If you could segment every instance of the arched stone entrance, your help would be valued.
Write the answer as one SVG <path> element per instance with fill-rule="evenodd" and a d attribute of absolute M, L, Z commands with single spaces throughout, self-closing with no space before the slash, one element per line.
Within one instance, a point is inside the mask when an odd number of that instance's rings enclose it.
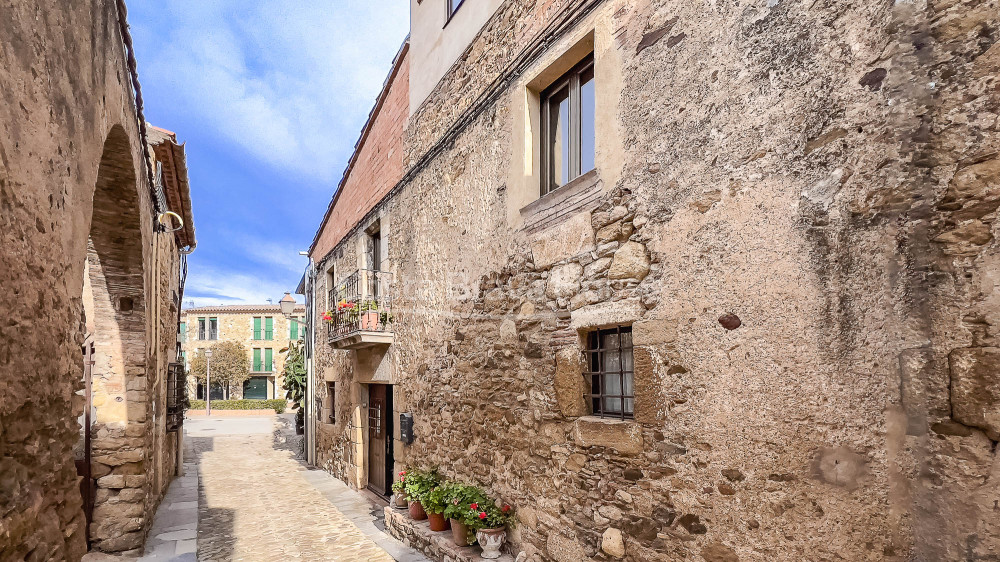
<path fill-rule="evenodd" d="M 131 147 L 124 129 L 117 125 L 112 128 L 105 141 L 96 183 L 84 276 L 83 299 L 87 342 L 92 345 L 92 365 L 89 376 L 91 422 L 90 478 L 96 482 L 89 536 L 93 548 L 109 552 L 141 547 L 143 537 L 143 505 L 147 492 L 147 423 L 148 409 L 146 372 L 149 354 L 147 342 L 146 297 L 139 190 Z"/>

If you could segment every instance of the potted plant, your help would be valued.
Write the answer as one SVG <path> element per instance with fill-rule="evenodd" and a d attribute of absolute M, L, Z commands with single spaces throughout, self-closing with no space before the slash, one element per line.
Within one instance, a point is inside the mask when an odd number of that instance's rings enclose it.
<path fill-rule="evenodd" d="M 492 500 L 482 504 L 477 503 L 470 505 L 470 510 L 475 514 L 474 521 L 477 540 L 483 550 L 482 559 L 495 559 L 501 556 L 501 549 L 506 539 L 506 530 L 508 525 L 513 525 L 514 519 L 514 511 L 509 504 L 505 503 L 499 506 Z"/>
<path fill-rule="evenodd" d="M 375 331 L 379 330 L 380 320 L 379 306 L 377 301 L 373 300 L 368 300 L 363 302 L 360 308 L 360 329 L 367 331 Z"/>
<path fill-rule="evenodd" d="M 441 480 L 436 470 L 427 471 L 419 470 L 411 470 L 406 476 L 404 488 L 408 502 L 410 517 L 415 520 L 423 520 L 428 517 L 422 505 L 423 500 L 430 490 L 439 484 Z"/>
<path fill-rule="evenodd" d="M 394 507 L 404 509 L 408 507 L 408 504 L 405 493 L 405 483 L 406 471 L 401 471 L 399 474 L 399 479 L 393 483 L 391 488 L 394 493 Z"/>
<path fill-rule="evenodd" d="M 447 505 L 448 489 L 448 484 L 439 483 L 429 491 L 424 497 L 422 501 L 422 505 L 427 514 L 431 531 L 438 532 L 448 530 L 450 526 L 443 514 Z"/>
<path fill-rule="evenodd" d="M 474 527 L 478 518 L 478 511 L 472 510 L 472 505 L 477 505 L 488 501 L 484 492 L 479 487 L 461 484 L 453 484 L 448 491 L 448 496 L 444 514 L 449 520 L 451 526 L 453 542 L 460 547 L 468 546 L 475 542 L 475 536 Z"/>

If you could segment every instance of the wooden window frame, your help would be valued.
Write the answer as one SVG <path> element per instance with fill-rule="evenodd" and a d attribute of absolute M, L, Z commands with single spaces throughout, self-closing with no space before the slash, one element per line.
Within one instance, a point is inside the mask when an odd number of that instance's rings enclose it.
<path fill-rule="evenodd" d="M 582 115 L 581 74 L 596 67 L 592 52 L 544 90 L 540 93 L 541 168 L 540 197 L 568 184 L 590 170 L 582 170 Z M 553 185 L 555 172 L 552 166 L 552 156 L 551 106 L 551 98 L 568 87 L 569 117 L 569 176 L 562 185 Z"/>
<path fill-rule="evenodd" d="M 611 328 L 594 330 L 587 334 L 586 358 L 588 370 L 584 375 L 590 392 L 586 394 L 592 414 L 598 417 L 625 420 L 634 419 L 635 401 L 633 344 L 623 346 L 621 334 L 632 333 L 632 327 L 628 325 L 619 325 Z M 616 373 L 604 370 L 602 354 L 609 351 L 619 353 L 619 369 L 617 373 L 620 378 L 618 394 L 605 394 L 603 387 L 603 377 Z M 617 333 L 617 345 L 612 348 L 601 348 L 604 336 Z M 606 403 L 608 398 L 618 399 L 621 405 L 619 411 L 614 411 L 607 408 Z M 632 370 L 625 370 L 624 354 L 632 355 Z M 631 382 L 632 393 L 626 393 L 626 380 Z M 631 400 L 631 412 L 626 406 L 627 400 Z"/>

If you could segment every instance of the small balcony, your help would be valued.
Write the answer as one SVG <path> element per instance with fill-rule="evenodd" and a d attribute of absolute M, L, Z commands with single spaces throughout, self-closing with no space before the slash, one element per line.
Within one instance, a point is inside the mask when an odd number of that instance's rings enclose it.
<path fill-rule="evenodd" d="M 328 341 L 335 349 L 358 349 L 375 346 L 387 346 L 393 343 L 392 284 L 392 273 L 383 271 L 371 270 L 357 270 L 337 286 L 335 290 L 336 304 L 324 319 L 327 324 Z"/>

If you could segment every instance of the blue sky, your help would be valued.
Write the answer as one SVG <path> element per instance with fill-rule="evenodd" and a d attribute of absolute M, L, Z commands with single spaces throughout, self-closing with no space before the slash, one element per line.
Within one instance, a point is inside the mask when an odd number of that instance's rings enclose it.
<path fill-rule="evenodd" d="M 174 132 L 186 146 L 198 244 L 192 257 L 184 304 L 209 305 L 279 300 L 285 291 L 294 289 L 307 262 L 297 251 L 307 249 L 345 167 L 363 125 L 408 29 L 408 0 L 249 1 L 245 0 L 130 0 L 128 6 L 147 121 Z"/>

